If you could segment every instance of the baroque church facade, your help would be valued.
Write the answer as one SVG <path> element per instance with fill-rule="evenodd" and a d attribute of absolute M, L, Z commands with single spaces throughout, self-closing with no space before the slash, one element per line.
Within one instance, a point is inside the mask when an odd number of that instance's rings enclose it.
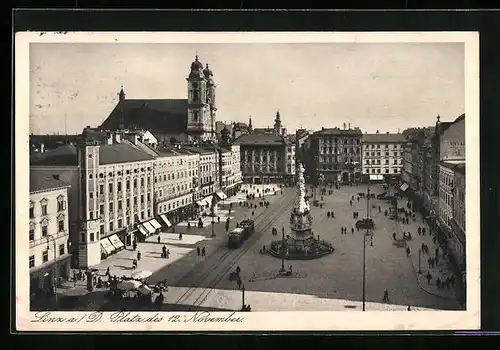
<path fill-rule="evenodd" d="M 212 142 L 217 142 L 216 119 L 216 85 L 213 77 L 213 73 L 208 64 L 204 67 L 196 56 L 190 67 L 190 71 L 187 78 L 187 99 L 128 99 L 122 87 L 118 95 L 120 100 L 108 117 L 99 127 L 102 130 L 149 130 L 161 144 L 174 141 L 181 142 L 205 141 Z"/>

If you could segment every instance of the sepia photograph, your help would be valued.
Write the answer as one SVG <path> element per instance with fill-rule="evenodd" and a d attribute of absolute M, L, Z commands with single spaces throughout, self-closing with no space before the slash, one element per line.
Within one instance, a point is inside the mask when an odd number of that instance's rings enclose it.
<path fill-rule="evenodd" d="M 72 322 L 82 316 L 113 324 L 110 329 L 145 330 L 141 323 L 152 322 L 152 330 L 181 316 L 186 330 L 207 327 L 234 329 L 294 329 L 356 327 L 391 329 L 408 323 L 413 330 L 439 327 L 464 328 L 459 320 L 479 326 L 479 115 L 478 36 L 474 33 L 370 33 L 154 33 L 23 33 L 16 35 L 16 133 L 18 137 L 16 179 L 16 300 L 26 328 L 85 327 L 100 330 L 108 325 Z"/>

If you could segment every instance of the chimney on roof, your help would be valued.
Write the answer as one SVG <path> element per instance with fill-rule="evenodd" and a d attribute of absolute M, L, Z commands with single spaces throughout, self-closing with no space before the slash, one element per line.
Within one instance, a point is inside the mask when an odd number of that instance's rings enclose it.
<path fill-rule="evenodd" d="M 376 130 L 376 134 L 379 134 L 379 130 Z"/>
<path fill-rule="evenodd" d="M 346 123 L 343 123 L 343 128 L 345 131 L 346 127 Z"/>
<path fill-rule="evenodd" d="M 351 130 L 351 124 L 349 122 L 348 127 L 348 129 Z"/>
<path fill-rule="evenodd" d="M 58 180 L 60 179 L 59 174 L 54 174 L 52 175 L 53 179 Z"/>
<path fill-rule="evenodd" d="M 389 134 L 389 131 L 387 131 L 386 134 Z"/>

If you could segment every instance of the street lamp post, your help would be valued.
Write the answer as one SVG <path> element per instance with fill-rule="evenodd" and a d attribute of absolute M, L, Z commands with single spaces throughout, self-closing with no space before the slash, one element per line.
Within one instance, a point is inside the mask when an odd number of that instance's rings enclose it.
<path fill-rule="evenodd" d="M 422 251 L 420 247 L 418 253 L 418 273 L 421 274 L 421 255 Z"/>
<path fill-rule="evenodd" d="M 54 284 L 54 289 L 55 299 L 56 307 L 58 302 L 57 289 L 56 270 L 56 263 L 57 257 L 56 246 L 56 242 L 55 238 L 51 236 L 47 236 L 47 250 L 49 250 L 50 239 L 52 239 L 53 243 L 54 258 L 53 271 L 53 275 L 52 280 Z"/>
<path fill-rule="evenodd" d="M 366 238 L 369 234 L 369 229 L 367 228 L 366 232 L 363 238 L 363 268 L 362 285 L 363 283 L 362 290 L 362 308 L 364 312 L 365 310 L 366 298 Z M 369 216 L 369 209 L 370 193 L 370 189 L 368 186 L 367 197 L 367 219 Z M 373 237 L 371 241 L 371 246 L 373 246 Z"/>
<path fill-rule="evenodd" d="M 285 250 L 285 231 L 283 226 L 282 228 L 282 235 L 281 254 L 282 261 L 281 270 L 279 271 L 284 272 L 285 270 L 284 264 Z"/>
<path fill-rule="evenodd" d="M 245 287 L 243 282 L 242 287 L 242 310 L 245 310 Z"/>

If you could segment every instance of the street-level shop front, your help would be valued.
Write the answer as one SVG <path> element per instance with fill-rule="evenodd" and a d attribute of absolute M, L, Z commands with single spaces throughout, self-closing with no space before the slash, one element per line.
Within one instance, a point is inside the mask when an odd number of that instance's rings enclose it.
<path fill-rule="evenodd" d="M 101 252 L 101 260 L 105 260 L 106 259 L 110 256 L 124 249 L 125 249 L 125 245 L 122 240 L 121 241 L 117 234 L 113 234 L 109 236 L 104 238 L 101 238 L 100 242 Z"/>
<path fill-rule="evenodd" d="M 66 281 L 70 276 L 70 270 L 71 254 L 66 254 L 59 257 L 54 261 L 49 261 L 42 265 L 30 269 L 30 299 L 35 299 L 39 297 L 45 297 L 50 295 L 54 290 L 54 285 L 60 281 Z"/>

